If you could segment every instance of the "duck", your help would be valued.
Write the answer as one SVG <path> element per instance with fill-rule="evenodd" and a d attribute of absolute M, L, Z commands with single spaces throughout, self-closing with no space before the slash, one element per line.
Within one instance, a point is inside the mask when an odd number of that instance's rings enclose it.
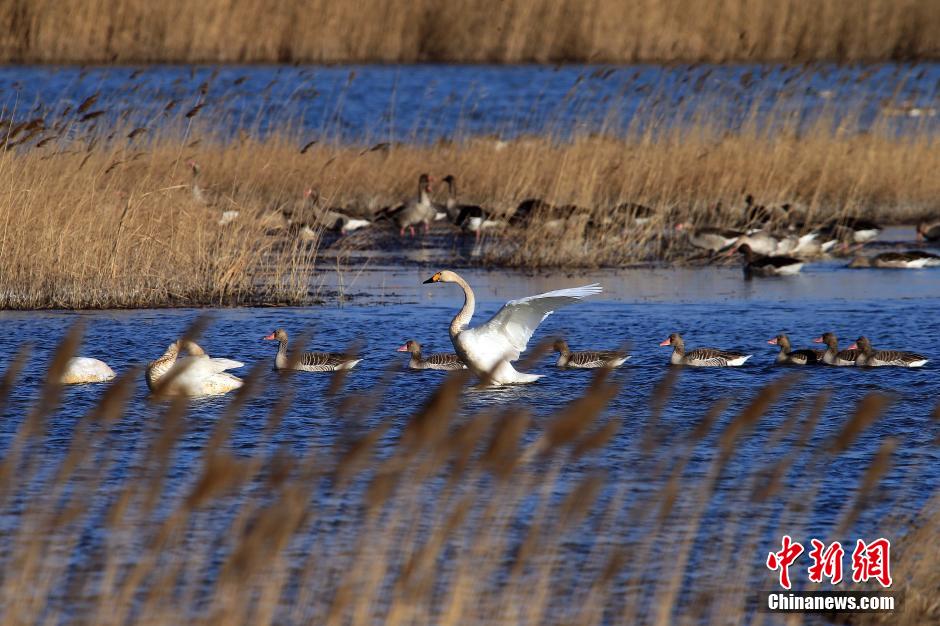
<path fill-rule="evenodd" d="M 104 361 L 94 358 L 77 356 L 71 358 L 67 361 L 65 369 L 60 379 L 60 383 L 65 385 L 107 382 L 115 378 L 116 374 Z"/>
<path fill-rule="evenodd" d="M 559 354 L 556 364 L 558 368 L 592 369 L 605 367 L 610 368 L 617 368 L 631 357 L 622 351 L 590 351 L 572 352 L 565 340 L 556 340 L 553 345 L 553 350 Z"/>
<path fill-rule="evenodd" d="M 917 269 L 928 267 L 940 266 L 940 256 L 924 251 L 913 250 L 902 252 L 884 252 L 871 257 L 857 256 L 846 267 L 853 268 Z"/>
<path fill-rule="evenodd" d="M 465 303 L 449 325 L 449 333 L 456 353 L 476 376 L 491 386 L 532 383 L 540 379 L 541 375 L 519 372 L 512 365 L 527 348 L 527 344 L 541 322 L 556 309 L 578 302 L 589 296 L 601 293 L 603 289 L 597 284 L 548 292 L 507 302 L 490 320 L 474 328 L 469 327 L 475 308 L 475 296 L 469 284 L 455 272 L 443 269 L 425 280 L 424 284 L 445 283 L 455 283 L 464 291 Z"/>
<path fill-rule="evenodd" d="M 456 370 L 467 369 L 464 363 L 456 353 L 439 353 L 422 356 L 421 346 L 416 340 L 409 340 L 396 350 L 399 352 L 409 352 L 411 356 L 408 365 L 409 369 L 424 370 L 422 369 L 443 370 Z"/>
<path fill-rule="evenodd" d="M 769 344 L 781 347 L 776 359 L 776 364 L 797 365 L 817 364 L 821 363 L 824 351 L 811 349 L 791 350 L 791 344 L 788 337 L 785 333 L 781 333 L 766 342 Z"/>
<path fill-rule="evenodd" d="M 916 231 L 917 233 L 917 238 L 929 241 L 940 241 L 940 220 L 930 221 L 926 220 L 922 220 L 918 223 Z"/>
<path fill-rule="evenodd" d="M 814 339 L 814 343 L 824 343 L 827 347 L 822 358 L 824 364 L 836 366 L 853 366 L 858 356 L 859 352 L 856 348 L 850 348 L 846 350 L 838 351 L 838 338 L 833 332 L 826 332 L 821 336 Z"/>
<path fill-rule="evenodd" d="M 391 213 L 392 219 L 399 228 L 400 236 L 404 236 L 406 227 L 413 238 L 415 234 L 414 225 L 423 224 L 425 233 L 429 232 L 431 222 L 435 220 L 438 212 L 435 208 L 430 198 L 431 186 L 433 180 L 429 174 L 420 174 L 418 195 Z"/>
<path fill-rule="evenodd" d="M 225 370 L 243 367 L 244 363 L 224 358 L 212 358 L 195 342 L 184 340 L 177 340 L 170 344 L 162 356 L 148 364 L 144 374 L 148 387 L 154 394 L 168 396 L 197 397 L 220 395 L 239 388 L 243 385 L 243 381 Z M 189 356 L 179 358 L 180 351 L 185 349 Z"/>
<path fill-rule="evenodd" d="M 668 338 L 659 344 L 661 347 L 672 346 L 673 350 L 670 361 L 672 365 L 686 365 L 696 367 L 738 367 L 744 364 L 752 355 L 747 355 L 742 353 L 711 348 L 698 348 L 689 352 L 685 351 L 684 341 L 679 333 L 671 333 Z"/>
<path fill-rule="evenodd" d="M 861 335 L 849 349 L 856 349 L 859 353 L 854 366 L 865 367 L 874 367 L 891 366 L 913 368 L 921 367 L 928 362 L 927 358 L 919 354 L 895 350 L 875 350 L 867 337 Z"/>
<path fill-rule="evenodd" d="M 279 342 L 279 346 L 275 359 L 275 370 L 294 370 L 314 372 L 349 370 L 355 367 L 362 359 L 341 353 L 307 352 L 288 357 L 288 334 L 286 330 L 280 328 L 263 337 L 264 340 Z"/>
<path fill-rule="evenodd" d="M 744 255 L 744 273 L 746 280 L 756 276 L 760 277 L 790 275 L 798 273 L 805 262 L 794 257 L 784 256 L 755 256 L 749 245 L 745 243 L 738 248 L 738 252 Z"/>

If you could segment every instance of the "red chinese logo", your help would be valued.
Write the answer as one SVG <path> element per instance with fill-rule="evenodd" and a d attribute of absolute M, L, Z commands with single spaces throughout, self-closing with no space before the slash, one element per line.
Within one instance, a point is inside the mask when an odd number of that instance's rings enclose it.
<path fill-rule="evenodd" d="M 779 577 L 779 584 L 786 589 L 790 589 L 791 585 L 788 567 L 803 553 L 804 549 L 800 543 L 792 542 L 790 535 L 784 535 L 782 539 L 782 549 L 778 552 L 769 552 L 767 559 L 767 567 L 772 570 L 780 570 Z"/>
<path fill-rule="evenodd" d="M 808 569 L 810 582 L 821 583 L 826 576 L 832 584 L 839 584 L 843 577 L 842 561 L 845 552 L 838 540 L 827 547 L 824 543 L 815 538 L 810 540 L 813 548 L 808 554 L 814 563 Z"/>
<path fill-rule="evenodd" d="M 890 542 L 884 538 L 880 538 L 867 544 L 861 539 L 857 540 L 856 547 L 852 554 L 853 582 L 866 582 L 873 577 L 884 587 L 889 587 L 892 583 L 890 572 Z"/>

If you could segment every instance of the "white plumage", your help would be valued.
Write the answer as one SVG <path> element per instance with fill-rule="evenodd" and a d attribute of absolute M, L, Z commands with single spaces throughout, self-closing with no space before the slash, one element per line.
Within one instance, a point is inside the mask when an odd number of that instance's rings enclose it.
<path fill-rule="evenodd" d="M 534 382 L 542 376 L 518 372 L 511 364 L 526 350 L 528 342 L 541 322 L 556 309 L 572 304 L 586 297 L 600 293 L 603 289 L 597 284 L 549 292 L 508 302 L 488 321 L 474 328 L 468 328 L 475 306 L 475 297 L 469 285 L 456 273 L 445 270 L 436 274 L 425 282 L 454 282 L 461 286 L 465 294 L 465 304 L 451 323 L 450 334 L 456 352 L 475 374 L 496 385 Z"/>
<path fill-rule="evenodd" d="M 61 379 L 61 384 L 79 384 L 103 382 L 109 381 L 115 377 L 115 372 L 105 363 L 101 360 L 87 357 L 72 357 L 67 363 Z"/>

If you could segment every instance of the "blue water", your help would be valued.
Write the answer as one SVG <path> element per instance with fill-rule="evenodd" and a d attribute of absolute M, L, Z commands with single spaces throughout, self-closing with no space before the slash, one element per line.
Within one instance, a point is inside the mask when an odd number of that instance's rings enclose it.
<path fill-rule="evenodd" d="M 205 105 L 192 120 L 224 134 L 241 130 L 262 135 L 272 130 L 293 129 L 303 140 L 422 141 L 485 134 L 508 138 L 523 134 L 551 132 L 559 136 L 597 131 L 618 132 L 656 122 L 683 123 L 703 114 L 733 130 L 756 111 L 766 125 L 797 119 L 806 124 L 825 112 L 833 114 L 837 124 L 848 113 L 853 121 L 841 130 L 869 128 L 884 105 L 907 105 L 924 108 L 922 117 L 892 117 L 887 120 L 899 132 L 936 130 L 940 63 L 858 66 L 644 66 L 343 66 L 231 66 L 217 67 L 159 66 L 143 67 L 0 67 L 0 117 L 23 120 L 41 116 L 53 122 L 68 108 L 67 119 L 77 120 L 68 132 L 77 132 L 93 123 L 108 129 L 117 121 L 154 130 L 170 121 L 187 123 L 181 116 L 199 104 Z M 100 98 L 84 112 L 105 111 L 105 116 L 81 124 L 74 110 L 83 100 L 98 92 Z"/>

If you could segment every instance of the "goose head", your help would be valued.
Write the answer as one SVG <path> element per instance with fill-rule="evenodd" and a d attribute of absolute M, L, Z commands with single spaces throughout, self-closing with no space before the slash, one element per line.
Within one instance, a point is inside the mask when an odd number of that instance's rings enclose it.
<path fill-rule="evenodd" d="M 825 344 L 829 348 L 835 349 L 838 345 L 838 341 L 836 335 L 830 332 L 825 332 L 822 336 L 818 337 L 813 340 L 814 343 L 820 343 Z"/>
<path fill-rule="evenodd" d="M 431 184 L 432 184 L 434 180 L 432 176 L 426 173 L 422 173 L 419 177 L 419 193 L 430 193 L 432 190 Z"/>
<path fill-rule="evenodd" d="M 441 179 L 448 187 L 448 192 L 450 196 L 456 196 L 456 178 L 452 175 L 449 174 Z"/>
<path fill-rule="evenodd" d="M 684 347 L 684 341 L 679 333 L 673 333 L 658 345 L 662 347 L 668 346 L 679 347 Z"/>
<path fill-rule="evenodd" d="M 562 340 L 556 340 L 553 344 L 553 351 L 562 354 L 566 354 L 570 352 L 570 349 L 566 341 Z"/>
<path fill-rule="evenodd" d="M 750 245 L 746 243 L 739 245 L 735 250 L 740 254 L 744 255 L 746 262 L 750 263 L 752 261 L 754 254 L 752 249 Z"/>
<path fill-rule="evenodd" d="M 288 334 L 286 330 L 280 328 L 267 335 L 263 337 L 264 340 L 279 341 L 288 341 Z"/>
<path fill-rule="evenodd" d="M 768 344 L 781 346 L 784 350 L 789 351 L 791 347 L 790 342 L 786 334 L 782 333 L 767 341 Z"/>
<path fill-rule="evenodd" d="M 848 348 L 849 350 L 856 349 L 863 353 L 867 354 L 871 353 L 873 349 L 869 339 L 865 336 L 861 336 Z"/>
<path fill-rule="evenodd" d="M 397 349 L 398 352 L 408 352 L 414 354 L 420 353 L 421 349 L 420 344 L 416 341 L 412 340 L 408 340 L 406 343 Z"/>
<path fill-rule="evenodd" d="M 187 164 L 192 170 L 194 177 L 198 176 L 201 171 L 201 166 L 194 160 L 190 160 Z"/>

